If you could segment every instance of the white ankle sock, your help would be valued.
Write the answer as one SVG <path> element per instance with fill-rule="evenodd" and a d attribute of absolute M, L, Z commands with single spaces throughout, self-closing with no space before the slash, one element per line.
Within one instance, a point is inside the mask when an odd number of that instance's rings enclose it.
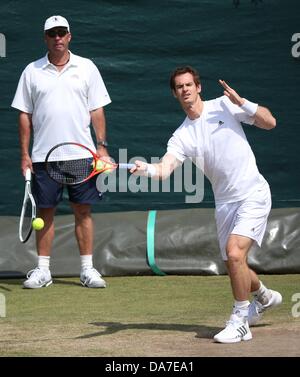
<path fill-rule="evenodd" d="M 38 268 L 39 268 L 43 270 L 49 270 L 50 262 L 50 256 L 39 256 L 38 259 Z"/>
<path fill-rule="evenodd" d="M 243 301 L 239 301 L 235 300 L 233 308 L 233 314 L 237 315 L 240 317 L 248 317 L 248 308 L 250 304 L 251 303 L 247 300 Z"/>
<path fill-rule="evenodd" d="M 261 304 L 266 305 L 269 301 L 271 298 L 271 294 L 268 288 L 264 286 L 264 285 L 260 280 L 260 287 L 257 291 L 253 291 L 252 293 L 257 301 L 259 301 Z"/>
<path fill-rule="evenodd" d="M 81 264 L 81 269 L 83 270 L 87 268 L 93 268 L 92 254 L 90 255 L 82 255 L 80 256 Z"/>

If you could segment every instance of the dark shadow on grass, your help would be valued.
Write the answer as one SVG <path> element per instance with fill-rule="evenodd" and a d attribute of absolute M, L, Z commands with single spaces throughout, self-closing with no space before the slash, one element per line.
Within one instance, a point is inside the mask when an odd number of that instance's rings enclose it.
<path fill-rule="evenodd" d="M 4 286 L 0 285 L 0 290 L 9 291 L 9 292 L 12 290 Z"/>
<path fill-rule="evenodd" d="M 11 291 L 11 289 L 7 288 L 9 287 L 5 287 L 4 285 L 1 284 L 10 285 L 18 285 L 22 286 L 24 279 L 1 279 L 0 282 L 1 282 L 0 289 L 7 290 L 7 291 Z"/>
<path fill-rule="evenodd" d="M 54 277 L 53 282 L 53 284 L 58 285 L 65 285 L 78 286 L 83 287 L 79 280 L 79 279 L 78 277 L 78 282 L 64 280 L 58 279 L 60 280 L 56 280 Z"/>
<path fill-rule="evenodd" d="M 192 332 L 196 333 L 195 338 L 206 338 L 210 339 L 218 332 L 223 329 L 219 327 L 214 327 L 203 325 L 195 325 L 173 324 L 145 323 L 139 323 L 123 324 L 119 322 L 92 322 L 91 325 L 105 327 L 105 329 L 103 330 L 77 337 L 74 339 L 86 339 L 106 335 L 110 335 L 121 331 L 130 330 L 150 330 L 169 331 L 173 331 Z"/>
<path fill-rule="evenodd" d="M 253 325 L 252 324 L 251 329 L 254 328 L 261 328 L 266 327 L 271 325 L 271 323 L 261 323 L 259 324 Z"/>
<path fill-rule="evenodd" d="M 56 280 L 54 277 L 53 280 L 53 284 L 58 285 L 66 285 L 82 287 L 82 285 L 80 282 L 78 277 L 78 282 L 73 281 L 61 280 L 62 279 Z M 19 285 L 21 289 L 22 287 L 23 289 L 23 283 L 25 279 L 26 281 L 26 277 L 22 279 L 13 279 L 9 280 L 9 279 L 4 280 L 0 280 L 1 283 L 9 285 Z M 10 289 L 0 284 L 0 289 L 7 290 L 5 291 L 10 291 Z M 51 285 L 48 287 L 50 288 L 53 286 Z"/>

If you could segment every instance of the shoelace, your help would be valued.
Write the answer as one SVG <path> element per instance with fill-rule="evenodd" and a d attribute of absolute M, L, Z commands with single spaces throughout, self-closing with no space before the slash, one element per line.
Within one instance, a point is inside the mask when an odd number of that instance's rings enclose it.
<path fill-rule="evenodd" d="M 30 270 L 27 274 L 27 278 L 31 278 L 29 277 L 40 279 L 43 274 L 41 270 L 41 268 L 40 270 L 37 266 L 37 268 Z"/>
<path fill-rule="evenodd" d="M 255 309 L 258 314 L 262 314 L 266 309 L 263 304 L 259 301 L 257 300 L 259 299 L 255 299 Z"/>
<path fill-rule="evenodd" d="M 260 304 L 264 306 L 265 306 L 269 303 L 272 298 L 272 292 L 269 292 L 269 296 L 265 294 L 263 294 L 259 296 L 258 297 L 256 294 L 255 299 Z"/>
<path fill-rule="evenodd" d="M 265 310 L 264 306 L 260 303 L 261 302 L 256 301 L 256 307 L 258 314 L 260 314 L 264 312 Z"/>
<path fill-rule="evenodd" d="M 230 325 L 231 326 L 233 326 L 233 321 L 230 320 L 226 322 L 226 324 L 225 328 L 226 328 Z"/>
<path fill-rule="evenodd" d="M 226 327 L 229 325 L 235 327 L 235 324 L 238 323 L 239 323 L 239 324 L 244 326 L 245 325 L 243 321 L 241 321 L 243 320 L 239 321 L 233 319 L 229 319 L 226 323 Z"/>
<path fill-rule="evenodd" d="M 85 276 L 85 281 L 90 281 L 94 279 L 94 278 L 98 278 L 99 276 L 101 279 L 101 274 L 94 268 L 93 268 L 89 270 L 89 274 Z"/>

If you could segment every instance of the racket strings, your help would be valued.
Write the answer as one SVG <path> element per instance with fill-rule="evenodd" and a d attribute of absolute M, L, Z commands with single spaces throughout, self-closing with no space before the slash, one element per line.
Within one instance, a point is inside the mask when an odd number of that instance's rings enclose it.
<path fill-rule="evenodd" d="M 65 184 L 74 184 L 79 183 L 83 181 L 90 175 L 93 170 L 92 161 L 93 163 L 93 156 L 84 149 L 79 147 L 78 145 L 62 145 L 57 148 L 53 150 L 50 156 L 52 158 L 47 163 L 47 171 L 51 178 L 60 183 Z M 76 156 L 82 155 L 82 154 L 87 155 L 87 158 L 79 158 Z"/>
<path fill-rule="evenodd" d="M 28 236 L 29 237 L 32 230 L 32 207 L 30 199 L 28 198 L 25 204 L 24 211 L 24 216 L 22 219 L 21 233 L 22 237 L 23 240 L 27 240 Z"/>
<path fill-rule="evenodd" d="M 47 169 L 50 176 L 55 180 L 63 184 L 67 184 L 78 183 L 87 178 L 93 169 L 91 164 L 93 160 L 91 157 L 90 159 L 86 159 L 63 161 L 56 161 L 48 162 L 48 167 Z"/>

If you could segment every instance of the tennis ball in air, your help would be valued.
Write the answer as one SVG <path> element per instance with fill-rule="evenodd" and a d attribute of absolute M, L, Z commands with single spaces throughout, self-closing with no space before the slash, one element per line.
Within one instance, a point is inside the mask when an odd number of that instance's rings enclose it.
<path fill-rule="evenodd" d="M 32 223 L 32 225 L 33 229 L 38 230 L 39 230 L 43 229 L 44 225 L 44 220 L 41 218 L 35 218 Z"/>

